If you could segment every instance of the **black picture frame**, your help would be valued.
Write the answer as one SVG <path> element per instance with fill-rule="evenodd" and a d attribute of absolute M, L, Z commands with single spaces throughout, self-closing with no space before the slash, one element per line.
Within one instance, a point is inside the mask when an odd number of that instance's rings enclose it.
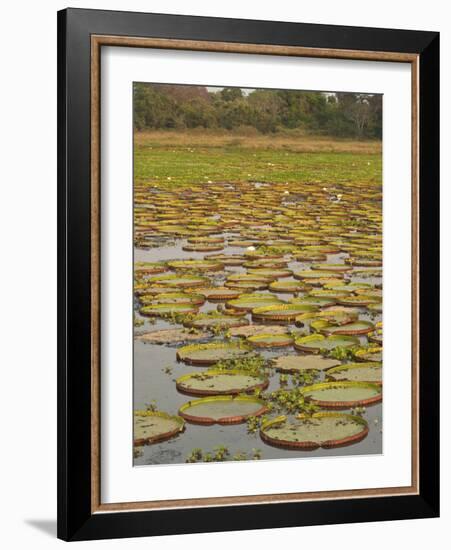
<path fill-rule="evenodd" d="M 68 9 L 58 12 L 58 537 L 65 540 L 80 540 L 311 525 L 438 517 L 439 511 L 439 33 L 431 32 L 199 17 L 77 9 Z M 106 35 L 290 46 L 344 50 L 409 53 L 419 55 L 419 133 L 419 365 L 421 374 L 419 385 L 419 494 L 413 495 L 210 507 L 102 513 L 93 513 L 91 506 L 91 440 L 87 436 L 91 429 L 91 207 L 91 119 L 90 115 L 91 35 Z"/>

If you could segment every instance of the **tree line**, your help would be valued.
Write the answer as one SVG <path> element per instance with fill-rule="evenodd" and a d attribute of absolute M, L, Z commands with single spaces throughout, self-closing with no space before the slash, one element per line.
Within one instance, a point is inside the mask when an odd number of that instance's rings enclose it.
<path fill-rule="evenodd" d="M 256 89 L 244 94 L 241 88 L 224 88 L 219 91 L 211 92 L 206 87 L 181 85 L 166 85 L 142 83 L 135 83 L 133 91 L 134 97 L 134 127 L 138 130 L 163 129 L 212 128 L 229 130 L 250 127 L 261 133 L 270 133 L 285 130 L 299 129 L 305 132 L 314 134 L 363 139 L 380 139 L 382 135 L 382 96 L 356 93 L 331 93 L 285 90 Z"/>

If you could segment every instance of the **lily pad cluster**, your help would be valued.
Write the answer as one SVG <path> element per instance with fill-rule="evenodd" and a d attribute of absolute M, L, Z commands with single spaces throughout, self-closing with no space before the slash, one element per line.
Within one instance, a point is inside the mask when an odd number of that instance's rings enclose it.
<path fill-rule="evenodd" d="M 382 253 L 382 197 L 380 184 L 370 181 L 359 184 L 343 181 L 320 186 L 314 182 L 266 182 L 263 189 L 253 181 L 229 182 L 204 181 L 181 185 L 156 180 L 135 182 L 134 237 L 135 246 L 134 297 L 136 346 L 144 344 L 151 377 L 153 346 L 164 346 L 173 363 L 165 369 L 178 401 L 164 410 L 135 411 L 134 446 L 151 445 L 183 435 L 191 430 L 217 430 L 217 436 L 239 424 L 247 423 L 249 431 L 263 441 L 263 456 L 267 444 L 284 452 L 289 449 L 310 450 L 356 444 L 367 436 L 371 428 L 364 409 L 382 401 L 383 347 L 381 315 L 383 306 Z M 149 400 L 158 399 L 157 389 L 149 388 Z"/>

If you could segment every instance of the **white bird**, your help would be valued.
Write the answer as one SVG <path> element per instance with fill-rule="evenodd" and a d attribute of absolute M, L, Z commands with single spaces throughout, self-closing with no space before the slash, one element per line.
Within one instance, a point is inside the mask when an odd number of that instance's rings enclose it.
<path fill-rule="evenodd" d="M 256 250 L 254 246 L 250 246 L 246 248 L 248 249 L 246 250 L 250 251 L 254 251 Z"/>

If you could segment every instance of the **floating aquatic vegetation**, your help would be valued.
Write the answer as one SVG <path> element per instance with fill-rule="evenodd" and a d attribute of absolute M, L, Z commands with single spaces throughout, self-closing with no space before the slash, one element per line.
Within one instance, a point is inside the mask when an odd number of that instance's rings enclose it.
<path fill-rule="evenodd" d="M 302 388 L 302 393 L 305 399 L 317 406 L 325 408 L 342 409 L 360 406 L 367 406 L 378 402 L 382 400 L 382 391 L 379 385 L 365 382 L 343 381 L 335 381 L 333 382 L 325 382 L 316 384 Z"/>
<path fill-rule="evenodd" d="M 168 317 L 174 314 L 184 314 L 195 313 L 198 311 L 198 307 L 196 305 L 188 303 L 172 303 L 168 304 L 164 303 L 158 303 L 156 304 L 151 304 L 144 306 L 140 308 L 140 314 L 144 316 Z"/>
<path fill-rule="evenodd" d="M 269 380 L 265 377 L 261 375 L 251 374 L 245 371 L 234 369 L 227 370 L 219 369 L 214 369 L 198 373 L 193 373 L 179 377 L 176 381 L 176 387 L 180 392 L 192 395 L 232 395 L 252 392 L 259 389 L 266 389 L 269 384 Z"/>
<path fill-rule="evenodd" d="M 272 333 L 268 331 L 268 332 L 260 334 L 249 336 L 246 341 L 254 347 L 261 348 L 274 348 L 291 346 L 293 343 L 293 337 L 288 334 Z"/>
<path fill-rule="evenodd" d="M 382 363 L 378 362 L 362 362 L 360 363 L 349 363 L 332 368 L 327 371 L 327 378 L 335 381 L 346 380 L 351 381 L 366 382 L 378 384 L 382 384 Z"/>
<path fill-rule="evenodd" d="M 247 355 L 251 350 L 250 346 L 240 342 L 214 342 L 205 344 L 192 344 L 178 349 L 177 354 L 177 359 L 185 363 L 195 365 L 212 365 L 222 360 L 238 358 Z"/>
<path fill-rule="evenodd" d="M 214 396 L 191 401 L 181 406 L 178 414 L 188 421 L 197 424 L 211 425 L 216 423 L 225 425 L 243 423 L 251 416 L 258 416 L 267 412 L 267 407 L 264 401 L 255 397 L 239 395 L 237 396 Z"/>
<path fill-rule="evenodd" d="M 296 317 L 304 313 L 314 312 L 317 308 L 314 306 L 306 304 L 276 304 L 262 307 L 258 307 L 252 310 L 252 319 L 260 321 L 276 321 L 286 323 L 291 323 L 295 321 Z"/>
<path fill-rule="evenodd" d="M 222 271 L 223 267 L 222 263 L 218 261 L 200 260 L 176 260 L 167 262 L 168 267 L 175 270 L 180 271 L 185 270 L 192 271 L 205 272 L 209 272 Z"/>
<path fill-rule="evenodd" d="M 160 304 L 183 304 L 202 305 L 205 301 L 205 297 L 200 294 L 191 294 L 183 292 L 167 292 L 163 293 L 160 293 L 156 295 L 152 294 L 145 294 L 140 297 L 140 301 L 143 305 Z"/>
<path fill-rule="evenodd" d="M 355 360 L 359 361 L 370 362 L 382 362 L 382 355 L 383 351 L 382 347 L 375 344 L 374 345 L 370 344 L 369 346 L 359 348 L 359 349 L 355 350 L 354 354 Z"/>
<path fill-rule="evenodd" d="M 320 447 L 327 448 L 350 445 L 362 440 L 368 435 L 369 429 L 368 424 L 365 420 L 358 416 L 340 413 L 319 412 L 311 415 L 300 415 L 295 419 L 290 420 L 284 415 L 262 423 L 260 431 L 261 439 L 271 445 L 284 448 L 313 450 Z"/>
<path fill-rule="evenodd" d="M 269 333 L 276 334 L 287 335 L 287 330 L 285 326 L 277 325 L 260 325 L 252 324 L 247 326 L 232 328 L 227 332 L 227 336 L 236 337 L 241 337 L 245 338 L 256 335 Z"/>
<path fill-rule="evenodd" d="M 249 294 L 242 294 L 236 299 L 227 302 L 226 307 L 240 311 L 249 312 L 258 307 L 262 307 L 270 305 L 279 304 L 283 304 L 283 302 L 273 295 L 269 293 L 251 293 Z"/>
<path fill-rule="evenodd" d="M 183 419 L 179 416 L 174 416 L 163 412 L 153 411 L 134 411 L 134 446 L 140 446 L 160 442 L 171 438 L 177 435 L 183 431 L 185 424 Z"/>
<path fill-rule="evenodd" d="M 160 287 L 165 286 L 169 287 L 192 288 L 199 286 L 206 286 L 209 281 L 205 277 L 193 275 L 182 275 L 173 274 L 167 275 L 156 276 L 149 279 L 149 283 L 157 285 Z"/>
<path fill-rule="evenodd" d="M 188 341 L 196 341 L 206 339 L 211 335 L 208 332 L 197 330 L 182 328 L 175 328 L 171 329 L 164 329 L 145 333 L 138 336 L 138 340 L 148 343 L 155 344 L 169 344 L 182 343 Z"/>
<path fill-rule="evenodd" d="M 306 285 L 299 281 L 294 281 L 290 280 L 288 281 L 275 281 L 269 284 L 269 288 L 271 291 L 279 293 L 292 293 L 307 292 L 312 288 Z"/>
<path fill-rule="evenodd" d="M 235 290 L 225 287 L 209 287 L 205 288 L 199 287 L 201 288 L 196 288 L 196 292 L 203 295 L 208 301 L 213 302 L 218 302 L 235 299 L 239 297 L 241 293 L 239 290 Z"/>
<path fill-rule="evenodd" d="M 225 330 L 229 328 L 244 326 L 249 324 L 249 322 L 246 318 L 233 316 L 228 315 L 213 311 L 209 312 L 196 315 L 184 322 L 184 326 L 200 329 L 223 329 Z"/>
<path fill-rule="evenodd" d="M 347 336 L 335 335 L 329 336 L 325 336 L 321 334 L 313 334 L 311 335 L 299 337 L 295 339 L 294 346 L 297 350 L 315 353 L 320 353 L 323 355 L 338 347 L 344 348 L 359 345 L 359 341 L 358 338 Z"/>
<path fill-rule="evenodd" d="M 278 371 L 291 373 L 302 372 L 308 370 L 316 370 L 323 371 L 340 365 L 340 361 L 330 358 L 326 358 L 316 355 L 287 355 L 278 357 L 273 360 L 272 364 Z"/>
<path fill-rule="evenodd" d="M 319 320 L 311 323 L 310 325 L 314 330 L 326 335 L 360 335 L 367 334 L 374 330 L 374 326 L 371 322 L 360 320 L 344 324 L 333 324 L 326 320 Z"/>

